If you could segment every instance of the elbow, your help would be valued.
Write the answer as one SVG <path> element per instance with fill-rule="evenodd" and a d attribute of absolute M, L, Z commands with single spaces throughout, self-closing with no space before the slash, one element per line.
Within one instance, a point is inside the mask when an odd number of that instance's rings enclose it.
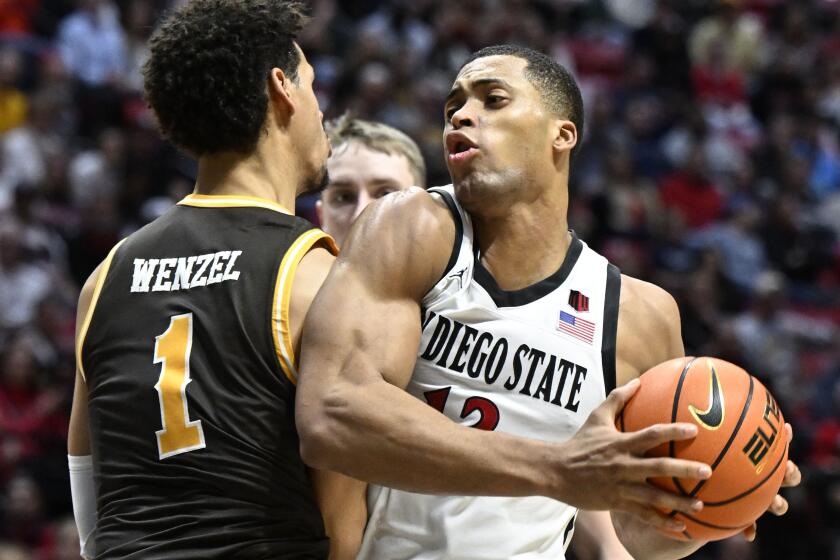
<path fill-rule="evenodd" d="M 330 436 L 330 430 L 326 419 L 306 419 L 304 423 L 298 413 L 298 431 L 300 442 L 300 454 L 305 464 L 312 468 L 320 470 L 335 470 L 333 458 L 337 455 L 335 442 Z"/>
<path fill-rule="evenodd" d="M 296 405 L 296 422 L 300 443 L 300 453 L 304 463 L 315 469 L 324 470 L 342 471 L 342 465 L 339 460 L 344 457 L 341 434 L 343 433 L 341 419 L 337 416 L 335 408 L 329 404 L 330 397 L 324 396 L 319 396 L 312 400 L 298 398 Z"/>

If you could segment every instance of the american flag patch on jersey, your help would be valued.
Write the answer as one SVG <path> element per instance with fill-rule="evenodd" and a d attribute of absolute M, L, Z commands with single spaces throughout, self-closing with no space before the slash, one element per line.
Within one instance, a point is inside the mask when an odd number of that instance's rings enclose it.
<path fill-rule="evenodd" d="M 589 344 L 593 343 L 595 328 L 594 323 L 573 315 L 564 311 L 560 311 L 559 319 L 557 329 Z"/>

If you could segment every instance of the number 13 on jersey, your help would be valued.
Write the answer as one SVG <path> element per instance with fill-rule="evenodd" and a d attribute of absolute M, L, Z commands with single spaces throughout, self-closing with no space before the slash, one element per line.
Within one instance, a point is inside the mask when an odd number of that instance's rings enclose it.
<path fill-rule="evenodd" d="M 193 324 L 192 312 L 171 317 L 169 327 L 155 339 L 154 363 L 162 365 L 160 376 L 155 386 L 159 398 L 162 429 L 156 432 L 160 460 L 182 453 L 204 448 L 205 442 L 201 420 L 190 421 L 185 387 L 191 382 L 189 361 L 192 348 Z"/>

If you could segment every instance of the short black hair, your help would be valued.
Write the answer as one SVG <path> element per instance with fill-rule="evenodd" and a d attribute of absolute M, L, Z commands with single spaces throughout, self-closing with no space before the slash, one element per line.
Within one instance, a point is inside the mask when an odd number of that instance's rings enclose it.
<path fill-rule="evenodd" d="M 268 108 L 267 79 L 272 68 L 281 68 L 291 80 L 296 80 L 300 58 L 295 41 L 307 18 L 303 3 L 295 0 L 190 0 L 187 4 L 167 16 L 150 40 L 150 56 L 143 69 L 146 99 L 155 113 L 162 134 L 177 146 L 197 156 L 224 151 L 250 153 L 255 147 L 264 126 Z"/>
<path fill-rule="evenodd" d="M 546 55 L 527 47 L 510 44 L 502 44 L 484 48 L 472 54 L 461 68 L 478 59 L 491 56 L 512 56 L 524 59 L 527 63 L 524 73 L 525 77 L 539 92 L 543 101 L 551 112 L 569 120 L 575 124 L 578 136 L 578 142 L 572 153 L 581 145 L 584 129 L 584 110 L 581 92 L 574 78 L 566 68 Z"/>

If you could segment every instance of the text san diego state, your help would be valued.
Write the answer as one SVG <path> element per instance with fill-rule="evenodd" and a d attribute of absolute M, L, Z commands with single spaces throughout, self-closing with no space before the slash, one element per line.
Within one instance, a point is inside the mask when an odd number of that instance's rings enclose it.
<path fill-rule="evenodd" d="M 424 333 L 428 327 L 434 329 L 419 358 L 458 373 L 464 373 L 474 379 L 481 379 L 489 385 L 501 384 L 506 390 L 535 398 L 577 412 L 580 401 L 580 392 L 587 375 L 587 368 L 540 349 L 522 343 L 513 351 L 507 339 L 428 311 L 422 326 Z"/>

